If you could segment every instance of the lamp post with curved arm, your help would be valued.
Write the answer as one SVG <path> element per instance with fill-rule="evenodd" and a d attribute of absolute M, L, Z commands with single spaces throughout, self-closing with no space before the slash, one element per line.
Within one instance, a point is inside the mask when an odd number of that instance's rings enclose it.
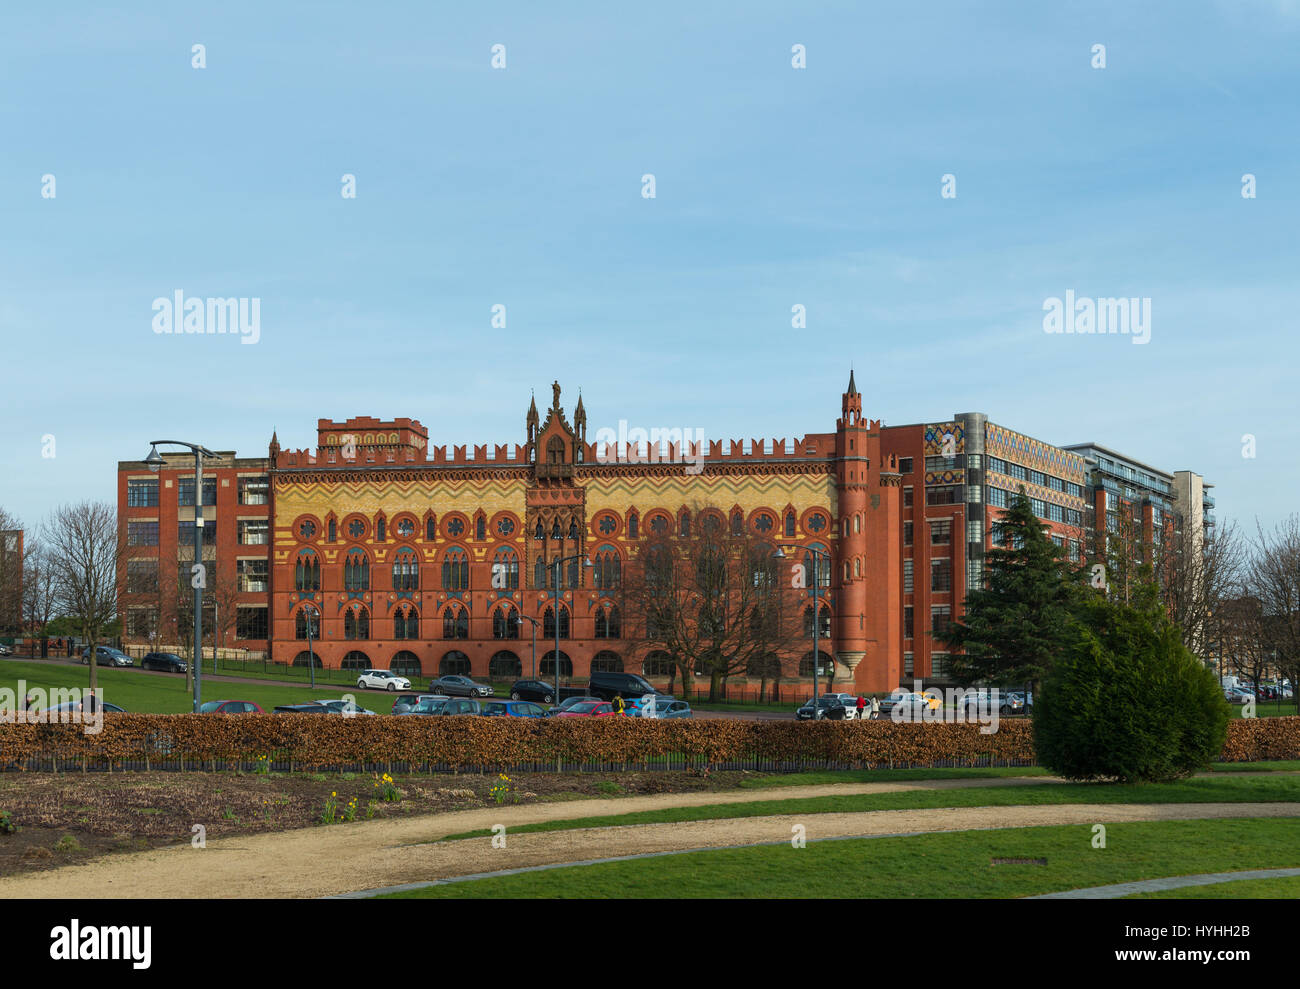
<path fill-rule="evenodd" d="M 202 568 L 201 576 L 191 570 L 191 582 L 193 589 L 194 624 L 193 633 L 193 712 L 198 713 L 201 702 L 202 645 L 201 619 L 203 589 L 206 582 L 206 568 L 202 561 L 203 520 L 202 460 L 205 455 L 215 459 L 217 455 L 203 446 L 182 441 L 159 440 L 151 442 L 151 451 L 144 461 L 152 471 L 158 471 L 166 461 L 157 451 L 158 444 L 182 446 L 191 450 L 195 458 L 194 550 L 194 566 Z"/>

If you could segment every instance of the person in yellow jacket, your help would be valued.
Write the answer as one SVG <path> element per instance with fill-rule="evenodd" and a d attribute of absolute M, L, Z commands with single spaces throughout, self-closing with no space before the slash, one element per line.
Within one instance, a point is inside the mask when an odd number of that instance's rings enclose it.
<path fill-rule="evenodd" d="M 614 701 L 614 710 L 617 715 L 625 715 L 625 705 L 621 694 L 616 694 Z"/>

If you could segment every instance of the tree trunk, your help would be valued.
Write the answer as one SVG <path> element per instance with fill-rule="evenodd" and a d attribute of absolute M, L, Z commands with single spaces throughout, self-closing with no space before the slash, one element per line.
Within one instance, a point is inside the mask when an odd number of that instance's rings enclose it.
<path fill-rule="evenodd" d="M 717 700 L 722 678 L 721 672 L 715 665 L 710 676 L 709 701 L 714 704 Z"/>

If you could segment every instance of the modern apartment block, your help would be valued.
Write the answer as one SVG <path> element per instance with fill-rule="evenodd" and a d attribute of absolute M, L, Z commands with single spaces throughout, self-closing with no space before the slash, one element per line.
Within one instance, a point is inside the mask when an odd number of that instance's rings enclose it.
<path fill-rule="evenodd" d="M 1084 460 L 1078 455 L 990 421 L 984 413 L 958 413 L 945 422 L 883 428 L 882 452 L 897 458 L 903 478 L 903 601 L 902 626 L 904 680 L 942 681 L 946 675 L 947 650 L 937 637 L 960 615 L 967 588 L 983 581 L 984 554 L 998 536 L 995 526 L 1015 492 L 1024 487 L 1036 514 L 1044 521 L 1053 540 L 1067 549 L 1072 560 L 1083 554 Z"/>
<path fill-rule="evenodd" d="M 119 611 L 124 623 L 123 638 L 127 643 L 176 646 L 190 641 L 188 628 L 178 628 L 178 615 L 192 614 L 190 602 L 196 509 L 193 455 L 187 453 L 163 453 L 164 464 L 155 472 L 141 460 L 118 463 L 118 507 L 127 529 L 127 558 L 118 581 Z M 267 458 L 241 458 L 227 450 L 203 461 L 201 560 L 207 568 L 203 623 L 206 647 L 212 645 L 214 628 L 218 647 L 262 651 L 268 648 L 269 569 L 271 497 Z"/>

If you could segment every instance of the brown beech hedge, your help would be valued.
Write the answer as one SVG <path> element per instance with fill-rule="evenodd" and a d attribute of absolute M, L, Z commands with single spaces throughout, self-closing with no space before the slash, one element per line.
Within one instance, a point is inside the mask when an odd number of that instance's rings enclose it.
<path fill-rule="evenodd" d="M 1027 720 L 1004 720 L 995 734 L 981 735 L 977 724 L 897 724 L 890 721 L 800 723 L 795 721 L 591 719 L 546 720 L 468 717 L 320 716 L 107 714 L 101 733 L 86 735 L 79 725 L 0 724 L 0 766 L 18 770 L 34 759 L 44 765 L 56 758 L 62 768 L 146 760 L 151 764 L 251 763 L 261 755 L 300 770 L 344 765 L 431 764 L 456 769 L 495 769 L 527 764 L 643 764 L 668 756 L 702 764 L 755 760 L 875 767 L 905 764 L 1004 762 L 1033 763 L 1032 726 Z M 1221 759 L 1225 761 L 1300 759 L 1300 717 L 1232 720 Z"/>

